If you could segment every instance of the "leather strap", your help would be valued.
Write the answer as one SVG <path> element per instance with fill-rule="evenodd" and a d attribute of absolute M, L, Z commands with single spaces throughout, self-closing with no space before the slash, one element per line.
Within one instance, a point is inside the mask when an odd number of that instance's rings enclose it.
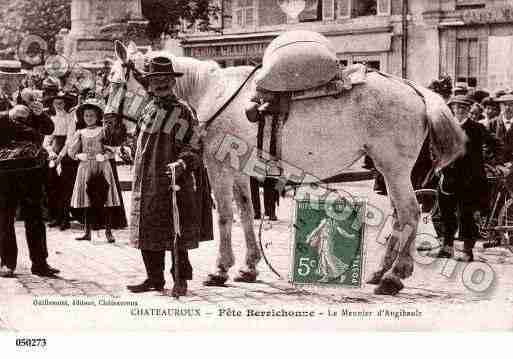
<path fill-rule="evenodd" d="M 250 79 L 256 72 L 258 70 L 262 67 L 262 65 L 258 65 L 253 69 L 249 75 L 245 80 L 240 86 L 232 95 L 217 111 L 210 119 L 206 121 L 203 127 L 206 130 L 219 116 L 230 104 L 236 97 L 244 87 Z"/>

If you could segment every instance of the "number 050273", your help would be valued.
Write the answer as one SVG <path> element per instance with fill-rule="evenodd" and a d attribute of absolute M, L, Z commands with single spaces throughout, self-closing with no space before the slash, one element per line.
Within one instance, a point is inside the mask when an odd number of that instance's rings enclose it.
<path fill-rule="evenodd" d="M 47 345 L 47 340 L 44 338 L 16 338 L 16 346 L 19 347 L 46 347 Z"/>

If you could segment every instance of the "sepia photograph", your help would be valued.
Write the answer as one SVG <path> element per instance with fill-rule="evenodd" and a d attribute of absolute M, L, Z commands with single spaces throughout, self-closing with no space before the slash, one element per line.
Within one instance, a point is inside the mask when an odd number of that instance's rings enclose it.
<path fill-rule="evenodd" d="M 513 331 L 513 0 L 0 0 L 0 336 L 12 336 L 8 346 L 38 351 L 49 345 L 48 334 L 228 332 L 247 331 L 258 333 L 311 331 L 360 332 Z"/>

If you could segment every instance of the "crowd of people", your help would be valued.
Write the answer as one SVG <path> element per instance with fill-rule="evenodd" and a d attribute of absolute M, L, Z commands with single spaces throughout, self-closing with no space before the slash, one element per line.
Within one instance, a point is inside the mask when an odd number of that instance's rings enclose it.
<path fill-rule="evenodd" d="M 429 150 L 429 138 L 425 143 L 412 173 L 413 188 L 430 187 L 437 189 L 440 210 L 434 219 L 435 229 L 441 243 L 441 250 L 434 255 L 441 258 L 454 258 L 460 261 L 469 262 L 474 260 L 473 251 L 476 241 L 481 239 L 479 228 L 482 220 L 491 212 L 491 197 L 496 183 L 490 179 L 498 174 L 510 178 L 513 158 L 513 131 L 510 126 L 513 121 L 513 92 L 502 90 L 491 93 L 487 91 L 468 87 L 466 83 L 456 83 L 453 89 L 451 77 L 443 76 L 430 84 L 429 88 L 444 98 L 454 117 L 468 137 L 465 155 L 437 173 L 432 170 L 431 154 Z M 387 194 L 383 179 L 377 178 L 375 188 L 379 194 Z M 463 241 L 463 251 L 459 252 L 454 250 L 454 241 L 457 234 L 459 239 Z"/>
<path fill-rule="evenodd" d="M 14 277 L 17 264 L 17 244 L 14 224 L 18 207 L 25 224 L 25 233 L 32 265 L 32 274 L 51 277 L 61 272 L 48 264 L 47 227 L 68 231 L 72 219 L 83 223 L 84 235 L 75 239 L 81 241 L 91 241 L 91 230 L 105 228 L 106 242 L 115 243 L 113 229 L 126 228 L 127 222 L 116 164 L 115 148 L 130 139 L 121 114 L 104 112 L 107 92 L 94 86 L 81 88 L 76 94 L 62 86 L 62 81 L 48 77 L 40 81 L 31 81 L 10 61 L 4 63 L 0 62 L 0 80 L 18 73 L 19 86 L 12 95 L 12 80 L 0 82 L 1 87 L 0 133 L 0 277 Z M 194 110 L 174 93 L 175 78 L 182 75 L 174 70 L 170 59 L 158 56 L 148 64 L 147 72 L 140 78 L 147 90 L 148 101 L 133 135 L 137 142 L 134 164 L 130 225 L 130 243 L 140 250 L 148 278 L 140 284 L 126 286 L 129 291 L 136 293 L 163 289 L 165 282 L 164 272 L 166 251 L 171 251 L 173 266 L 171 270 L 174 281 L 172 295 L 178 297 L 187 293 L 187 281 L 192 279 L 192 268 L 188 256 L 188 250 L 198 247 L 200 241 L 213 240 L 212 205 L 207 174 L 202 159 L 201 148 L 187 144 L 198 124 Z M 178 136 L 175 129 L 170 133 L 163 130 L 171 128 L 177 115 L 188 123 L 189 129 L 184 139 Z M 154 121 L 162 121 L 159 134 L 153 131 Z"/>
<path fill-rule="evenodd" d="M 80 88 L 76 93 L 62 86 L 62 81 L 48 77 L 39 81 L 29 80 L 25 76 L 13 95 L 3 86 L 0 95 L 0 157 L 0 181 L 0 277 L 14 276 L 17 259 L 17 247 L 14 224 L 17 215 L 25 221 L 25 232 L 34 275 L 53 276 L 60 271 L 48 265 L 45 219 L 49 227 L 67 231 L 73 219 L 83 223 L 84 235 L 74 239 L 90 242 L 92 229 L 104 228 L 108 243 L 115 242 L 114 229 L 127 227 L 127 222 L 116 164 L 114 148 L 127 139 L 127 132 L 118 114 L 104 114 L 106 92 L 93 86 Z M 164 287 L 164 260 L 166 251 L 172 251 L 174 285 L 173 294 L 177 296 L 185 295 L 192 271 L 187 252 L 203 241 L 212 239 L 212 220 L 210 191 L 200 149 L 179 142 L 169 133 L 159 136 L 144 127 L 158 120 L 167 121 L 176 110 L 194 126 L 198 123 L 193 109 L 174 94 L 175 78 L 182 75 L 174 71 L 170 59 L 157 57 L 149 63 L 147 73 L 141 76 L 150 98 L 135 133 L 140 145 L 135 156 L 130 228 L 131 244 L 140 249 L 148 277 L 143 283 L 127 287 L 132 292 L 160 290 Z M 431 83 L 430 88 L 444 98 L 467 137 L 466 154 L 441 171 L 434 182 L 439 194 L 441 225 L 437 230 L 443 245 L 437 256 L 446 258 L 455 256 L 453 243 L 457 232 L 464 243 L 464 250 L 457 258 L 463 261 L 473 261 L 472 249 L 479 238 L 477 213 L 487 213 L 490 189 L 486 174 L 486 163 L 508 177 L 513 159 L 513 92 L 502 91 L 492 94 L 482 90 L 470 89 L 460 84 L 453 88 L 451 78 L 443 77 Z M 279 158 L 281 150 L 279 133 L 286 120 L 288 109 L 284 110 L 285 98 L 253 99 L 245 112 L 249 120 L 258 124 L 258 148 Z M 252 179 L 252 191 L 255 219 L 263 215 L 272 221 L 277 219 L 276 212 L 279 196 L 272 178 L 264 181 L 264 214 L 260 208 L 259 181 Z M 412 175 L 415 188 L 426 185 L 424 178 L 430 172 L 429 141 L 426 141 Z M 13 73 L 12 62 L 4 69 L 0 61 L 0 75 Z M 171 221 L 160 213 L 174 213 L 179 208 L 180 215 Z M 175 189 L 169 187 L 169 176 L 179 180 Z M 168 112 L 165 118 L 153 118 L 162 108 Z M 169 192 L 174 193 L 174 201 L 169 201 Z M 384 194 L 386 188 L 378 188 Z"/>
<path fill-rule="evenodd" d="M 491 196 L 496 183 L 487 179 L 498 174 L 509 178 L 511 174 L 511 167 L 513 159 L 513 132 L 511 128 L 513 117 L 513 92 L 502 90 L 492 94 L 483 90 L 469 89 L 464 85 L 454 87 L 453 92 L 447 103 L 461 127 L 467 135 L 466 153 L 452 164 L 441 171 L 438 189 L 440 213 L 440 224 L 439 231 L 442 247 L 437 256 L 444 258 L 454 257 L 459 260 L 467 262 L 474 260 L 473 251 L 476 241 L 480 239 L 479 227 L 481 219 L 489 214 L 491 205 Z M 463 252 L 456 257 L 454 249 L 454 238 L 459 229 L 459 239 L 463 241 Z"/>
<path fill-rule="evenodd" d="M 116 166 L 116 159 L 113 148 L 105 145 L 101 134 L 105 98 L 103 94 L 98 94 L 96 86 L 73 86 L 74 91 L 64 87 L 62 79 L 22 71 L 20 64 L 15 61 L 2 61 L 0 65 L 0 76 L 3 76 L 0 92 L 1 122 L 2 129 L 0 146 L 2 155 L 0 173 L 0 277 L 13 277 L 17 264 L 17 246 L 14 225 L 16 219 L 24 219 L 26 238 L 32 263 L 32 273 L 41 276 L 52 276 L 60 271 L 47 264 L 46 226 L 64 231 L 70 230 L 72 220 L 83 223 L 85 234 L 75 240 L 91 240 L 91 230 L 105 228 L 105 237 L 110 244 L 116 241 L 112 230 L 126 227 L 127 223 Z M 12 92 L 14 83 L 18 89 Z"/>

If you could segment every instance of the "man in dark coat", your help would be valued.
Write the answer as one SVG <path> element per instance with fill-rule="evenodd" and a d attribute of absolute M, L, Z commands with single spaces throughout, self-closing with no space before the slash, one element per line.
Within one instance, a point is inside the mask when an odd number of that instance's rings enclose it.
<path fill-rule="evenodd" d="M 32 273 L 41 276 L 53 276 L 60 271 L 47 264 L 48 253 L 46 239 L 46 229 L 42 215 L 42 193 L 45 180 L 45 169 L 46 153 L 42 148 L 43 135 L 51 134 L 54 129 L 53 123 L 49 117 L 43 113 L 43 103 L 33 102 L 25 105 L 17 105 L 7 111 L 0 112 L 0 150 L 3 162 L 2 166 L 8 165 L 21 158 L 22 164 L 13 168 L 6 168 L 0 169 L 0 255 L 1 261 L 0 276 L 8 277 L 13 275 L 17 264 L 17 247 L 15 231 L 16 210 L 19 204 L 21 211 L 21 215 L 25 223 L 25 231 L 32 267 Z"/>
<path fill-rule="evenodd" d="M 501 112 L 494 122 L 496 135 L 504 142 L 504 162 L 513 162 L 513 94 L 507 94 L 500 97 L 497 101 L 501 107 Z"/>
<path fill-rule="evenodd" d="M 473 260 L 473 249 L 476 241 L 480 236 L 477 223 L 477 215 L 484 200 L 488 200 L 488 186 L 484 167 L 483 150 L 485 146 L 499 157 L 501 153 L 500 144 L 495 137 L 490 135 L 483 125 L 469 119 L 469 112 L 473 102 L 467 95 L 456 95 L 448 103 L 456 119 L 468 137 L 465 154 L 459 158 L 455 162 L 443 169 L 439 189 L 439 202 L 441 215 L 443 246 L 438 256 L 444 258 L 451 258 L 454 252 L 453 247 L 454 237 L 458 228 L 458 218 L 455 212 L 459 212 L 459 238 L 464 241 L 464 250 L 462 255 L 457 260 L 468 262 Z"/>
<path fill-rule="evenodd" d="M 176 97 L 173 91 L 176 82 L 175 78 L 183 75 L 174 71 L 171 61 L 165 57 L 156 57 L 149 63 L 149 71 L 144 78 L 152 97 L 138 118 L 137 143 L 134 165 L 134 175 L 131 206 L 130 237 L 131 244 L 140 249 L 148 277 L 143 283 L 126 287 L 132 292 L 161 291 L 164 286 L 165 251 L 172 251 L 174 284 L 172 295 L 176 297 L 185 295 L 187 290 L 187 280 L 192 280 L 192 268 L 188 256 L 188 249 L 198 248 L 199 242 L 213 239 L 212 214 L 212 206 L 206 170 L 203 164 L 201 145 L 191 140 L 197 125 L 197 119 L 194 111 L 186 102 Z M 173 222 L 173 210 L 168 174 L 171 167 L 176 169 L 178 179 L 176 193 L 179 212 L 180 235 L 175 243 L 174 239 L 177 232 Z M 124 138 L 117 138 L 116 125 L 121 124 L 107 115 L 105 121 L 107 137 L 118 143 L 122 142 Z"/>

